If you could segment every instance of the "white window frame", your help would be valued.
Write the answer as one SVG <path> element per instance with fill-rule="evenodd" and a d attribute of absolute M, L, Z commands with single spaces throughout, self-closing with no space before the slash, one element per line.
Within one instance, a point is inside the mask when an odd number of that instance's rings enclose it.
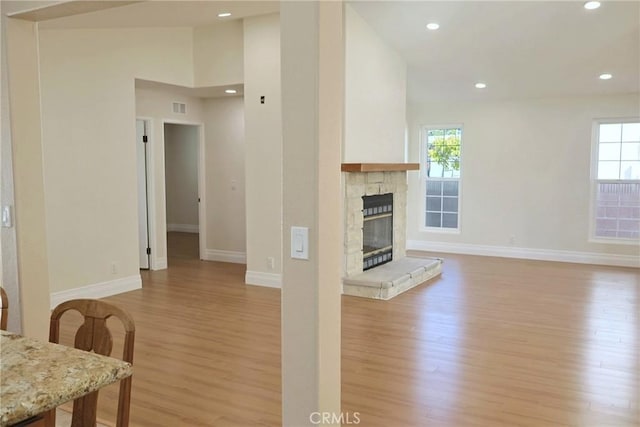
<path fill-rule="evenodd" d="M 420 154 L 419 158 L 420 162 L 420 193 L 421 209 L 419 229 L 421 232 L 425 232 L 443 234 L 460 234 L 462 230 L 462 198 L 463 176 L 464 128 L 462 123 L 454 123 L 456 124 L 432 125 L 422 125 L 420 128 Z M 460 128 L 462 132 L 460 147 L 460 176 L 457 178 L 439 178 L 442 180 L 458 181 L 458 221 L 457 228 L 431 227 L 426 227 L 426 186 L 427 174 L 426 170 L 427 152 L 427 131 L 435 129 L 445 129 L 448 128 Z"/>
<path fill-rule="evenodd" d="M 589 232 L 588 241 L 591 243 L 598 243 L 624 245 L 638 245 L 640 239 L 617 237 L 604 237 L 596 235 L 596 218 L 597 211 L 596 203 L 598 182 L 610 182 L 615 183 L 623 180 L 597 180 L 598 172 L 599 136 L 599 131 L 600 125 L 605 124 L 631 123 L 640 122 L 640 117 L 626 117 L 624 118 L 615 118 L 597 119 L 593 120 L 592 133 L 590 178 L 589 223 Z M 625 182 L 634 183 L 640 183 L 640 180 L 624 180 Z"/>

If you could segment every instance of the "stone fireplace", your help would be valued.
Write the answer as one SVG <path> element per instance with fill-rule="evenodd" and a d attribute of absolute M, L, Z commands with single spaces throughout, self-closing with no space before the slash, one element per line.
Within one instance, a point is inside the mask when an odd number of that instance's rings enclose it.
<path fill-rule="evenodd" d="M 418 169 L 418 164 L 343 164 L 345 208 L 345 260 L 343 286 L 343 294 L 382 299 L 389 299 L 441 273 L 441 259 L 406 257 L 407 180 L 407 171 Z"/>
<path fill-rule="evenodd" d="M 405 257 L 406 235 L 406 202 L 407 188 L 406 171 L 386 171 L 384 172 L 350 172 L 345 174 L 345 220 L 346 235 L 345 244 L 346 264 L 345 271 L 347 277 L 362 273 L 364 269 L 364 256 L 363 252 L 364 240 L 364 217 L 363 213 L 364 207 L 363 197 L 391 194 L 393 207 L 392 239 L 393 253 L 396 259 Z"/>

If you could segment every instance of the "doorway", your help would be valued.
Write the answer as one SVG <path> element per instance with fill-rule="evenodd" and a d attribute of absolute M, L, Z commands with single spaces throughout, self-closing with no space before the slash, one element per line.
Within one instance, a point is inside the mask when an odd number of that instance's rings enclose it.
<path fill-rule="evenodd" d="M 169 262 L 172 258 L 191 259 L 197 260 L 202 259 L 201 249 L 204 237 L 202 232 L 201 197 L 200 179 L 201 171 L 200 163 L 201 159 L 200 146 L 200 125 L 166 122 L 163 125 L 164 140 L 165 190 L 166 209 L 167 255 Z"/>

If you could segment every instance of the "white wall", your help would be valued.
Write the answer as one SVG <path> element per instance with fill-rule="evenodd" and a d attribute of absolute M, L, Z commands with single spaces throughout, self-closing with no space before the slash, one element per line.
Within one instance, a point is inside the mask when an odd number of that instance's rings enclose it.
<path fill-rule="evenodd" d="M 166 230 L 167 226 L 166 209 L 167 203 L 166 198 L 165 179 L 164 134 L 163 122 L 167 121 L 174 122 L 203 123 L 202 100 L 198 98 L 178 94 L 169 90 L 155 89 L 143 89 L 137 88 L 135 92 L 136 108 L 136 116 L 152 120 L 152 128 L 148 131 L 151 148 L 152 179 L 149 191 L 153 192 L 155 199 L 155 203 L 152 210 L 155 233 L 150 242 L 152 251 L 152 269 L 166 268 L 167 262 Z M 172 102 L 186 103 L 186 114 L 177 114 L 172 111 Z"/>
<path fill-rule="evenodd" d="M 406 105 L 406 80 L 407 70 L 405 61 L 376 34 L 373 30 L 348 4 L 345 8 L 345 31 L 346 45 L 345 78 L 345 114 L 343 158 L 345 162 L 404 162 L 405 153 Z"/>
<path fill-rule="evenodd" d="M 270 278 L 277 282 L 280 280 L 282 248 L 282 136 L 280 66 L 280 35 L 279 16 L 274 14 L 244 19 L 244 67 L 245 85 L 244 89 L 245 109 L 245 145 L 247 246 L 247 282 L 253 282 L 254 273 L 263 278 Z M 273 268 L 268 266 L 267 258 L 274 258 Z M 260 96 L 265 96 L 265 104 L 260 103 Z"/>
<path fill-rule="evenodd" d="M 137 192 L 136 187 L 135 119 L 136 115 L 134 77 L 188 86 L 193 84 L 193 67 L 192 30 L 187 28 L 46 30 L 40 32 L 40 54 L 42 97 L 44 175 L 48 234 L 47 247 L 49 257 L 51 292 L 56 292 L 117 279 L 139 285 Z"/>
<path fill-rule="evenodd" d="M 9 105 L 9 92 L 6 33 L 7 19 L 2 12 L 0 16 L 2 23 L 0 30 L 2 71 L 0 75 L 1 86 L 0 91 L 1 104 L 0 127 L 1 134 L 0 145 L 0 207 L 10 206 L 15 213 L 14 183 L 13 174 L 13 160 Z M 13 227 L 0 227 L 0 281 L 7 294 L 11 311 L 11 315 L 8 320 L 8 330 L 21 333 L 21 314 L 17 256 L 17 240 L 15 222 L 15 217 Z M 0 3 L 1 8 L 4 3 Z"/>
<path fill-rule="evenodd" d="M 242 20 L 231 20 L 231 21 L 208 26 L 194 27 L 194 83 L 195 87 L 237 84 L 243 83 L 243 25 Z"/>
<path fill-rule="evenodd" d="M 340 323 L 342 238 L 341 221 L 340 174 L 343 101 L 344 43 L 342 2 L 283 2 L 281 8 L 282 29 L 283 165 L 284 202 L 283 206 L 284 236 L 284 258 L 282 300 L 282 425 L 287 426 L 312 426 L 308 415 L 314 412 L 336 413 L 340 411 Z M 289 243 L 290 226 L 305 226 L 309 228 L 309 260 L 291 259 Z M 324 422 L 325 426 L 338 426 L 341 422 Z"/>
<path fill-rule="evenodd" d="M 38 28 L 34 23 L 15 19 L 3 19 L 3 23 L 7 24 L 6 32 L 7 38 L 7 69 L 2 71 L 8 73 L 12 153 L 13 157 L 15 216 L 17 259 L 20 285 L 19 290 L 22 334 L 38 338 L 46 338 L 47 334 L 50 280 L 48 275 L 50 265 L 46 247 L 42 243 L 47 241 L 49 235 L 45 219 L 46 207 L 46 191 L 43 180 L 43 157 L 44 143 L 42 136 L 40 100 L 42 89 L 39 83 L 38 74 L 40 65 L 38 55 Z M 12 304 L 16 302 L 16 281 L 9 283 L 8 293 L 11 297 Z M 16 255 L 7 251 L 6 256 Z M 12 328 L 16 325 L 12 320 Z M 3 140 L 3 146 L 8 142 Z"/>
<path fill-rule="evenodd" d="M 224 260 L 224 256 L 234 256 L 244 260 L 246 249 L 245 181 L 245 139 L 244 102 L 242 97 L 204 99 L 205 141 L 205 164 L 207 187 L 207 226 L 206 247 L 209 254 L 206 258 Z"/>
<path fill-rule="evenodd" d="M 515 251 L 525 257 L 552 251 L 570 251 L 551 255 L 577 261 L 583 253 L 638 256 L 638 246 L 589 243 L 590 182 L 590 166 L 593 120 L 597 118 L 639 116 L 638 94 L 604 97 L 584 97 L 501 102 L 409 105 L 410 139 L 410 161 L 419 162 L 419 130 L 422 125 L 463 124 L 461 226 L 460 235 L 421 232 L 423 202 L 418 172 L 410 174 L 409 224 L 408 230 L 409 247 L 426 249 L 444 246 L 456 251 L 474 251 L 483 249 L 467 245 L 480 245 L 504 249 L 505 254 Z M 516 240 L 510 245 L 510 236 Z"/>
<path fill-rule="evenodd" d="M 167 231 L 182 231 L 199 232 L 199 215 L 198 169 L 199 149 L 199 128 L 195 126 L 165 123 L 164 127 L 165 165 Z"/>

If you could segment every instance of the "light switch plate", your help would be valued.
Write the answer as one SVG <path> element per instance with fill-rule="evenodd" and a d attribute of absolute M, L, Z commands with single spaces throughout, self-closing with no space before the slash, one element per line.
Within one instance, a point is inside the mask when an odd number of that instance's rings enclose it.
<path fill-rule="evenodd" d="M 308 229 L 307 227 L 291 226 L 291 258 L 308 260 L 309 258 L 308 245 L 309 247 Z"/>

